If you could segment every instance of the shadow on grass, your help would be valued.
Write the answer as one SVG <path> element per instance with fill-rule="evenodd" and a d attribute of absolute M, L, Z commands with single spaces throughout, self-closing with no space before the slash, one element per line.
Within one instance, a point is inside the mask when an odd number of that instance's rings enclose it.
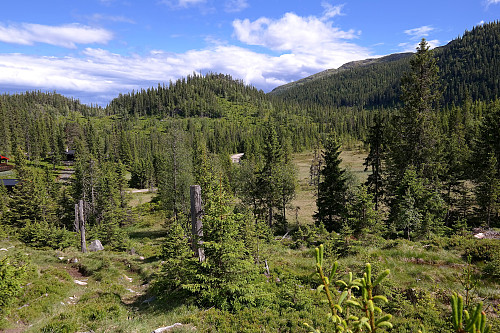
<path fill-rule="evenodd" d="M 132 239 L 140 239 L 144 238 L 155 239 L 159 238 L 164 237 L 168 234 L 166 230 L 147 230 L 145 231 L 134 231 L 129 233 L 129 237 Z"/>
<path fill-rule="evenodd" d="M 160 290 L 155 290 L 155 288 L 150 288 L 147 293 L 138 298 L 132 303 L 127 306 L 134 308 L 136 312 L 151 313 L 166 313 L 174 310 L 180 307 L 193 305 L 194 301 L 193 296 L 186 291 L 182 290 L 172 291 L 162 295 Z"/>

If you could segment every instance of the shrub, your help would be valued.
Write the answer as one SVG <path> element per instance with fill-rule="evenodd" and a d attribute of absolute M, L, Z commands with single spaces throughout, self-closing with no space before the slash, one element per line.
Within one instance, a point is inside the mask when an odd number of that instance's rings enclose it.
<path fill-rule="evenodd" d="M 34 221 L 34 222 L 27 220 L 25 226 L 20 230 L 19 235 L 20 240 L 29 245 L 38 248 L 49 247 L 55 249 L 63 249 L 72 246 L 77 246 L 77 239 L 74 233 L 70 232 L 65 229 L 60 229 L 55 226 L 50 224 L 46 221 Z"/>
<path fill-rule="evenodd" d="M 469 256 L 470 255 L 473 261 L 484 261 L 485 265 L 483 267 L 483 273 L 488 276 L 496 278 L 500 276 L 500 240 L 496 239 L 472 239 L 465 245 L 465 255 Z"/>
<path fill-rule="evenodd" d="M 4 312 L 7 305 L 9 305 L 19 293 L 22 285 L 26 276 L 26 265 L 20 263 L 15 260 L 8 257 L 4 257 L 4 258 L 0 260 L 0 313 Z"/>

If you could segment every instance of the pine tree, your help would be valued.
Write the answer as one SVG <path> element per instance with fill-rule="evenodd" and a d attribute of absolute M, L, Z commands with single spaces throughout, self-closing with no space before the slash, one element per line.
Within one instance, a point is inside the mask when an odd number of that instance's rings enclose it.
<path fill-rule="evenodd" d="M 366 184 L 369 193 L 372 193 L 375 205 L 375 210 L 379 210 L 379 205 L 383 195 L 383 186 L 382 173 L 383 175 L 382 165 L 384 145 L 384 127 L 382 118 L 379 112 L 374 115 L 374 124 L 370 129 L 368 141 L 370 148 L 369 153 L 364 162 L 366 172 L 369 167 L 371 168 L 371 173 L 368 177 Z"/>
<path fill-rule="evenodd" d="M 157 165 L 161 169 L 157 173 L 159 188 L 159 193 L 164 209 L 168 212 L 177 220 L 181 214 L 187 215 L 189 208 L 189 185 L 192 184 L 192 153 L 190 145 L 184 132 L 178 128 L 172 128 L 168 136 L 164 138 L 165 140 L 166 149 L 160 153 Z"/>
<path fill-rule="evenodd" d="M 269 227 L 273 226 L 274 208 L 278 207 L 280 198 L 278 183 L 278 167 L 283 161 L 283 156 L 275 126 L 271 124 L 268 128 L 267 136 L 264 147 L 263 156 L 264 165 L 258 176 L 258 187 L 260 191 L 260 199 L 267 212 L 267 219 Z"/>
<path fill-rule="evenodd" d="M 366 186 L 362 185 L 356 188 L 350 196 L 346 206 L 348 215 L 347 224 L 352 230 L 355 236 L 357 237 L 364 234 L 369 233 L 375 234 L 381 231 L 382 228 L 380 216 L 375 207 L 375 202 L 372 194 L 368 193 Z"/>
<path fill-rule="evenodd" d="M 323 168 L 321 170 L 321 179 L 318 186 L 317 211 L 314 216 L 316 220 L 317 224 L 323 224 L 328 231 L 339 231 L 341 228 L 346 215 L 347 186 L 345 174 L 345 170 L 340 167 L 341 160 L 340 155 L 340 145 L 335 137 L 329 136 L 326 140 L 322 155 L 324 162 Z"/>
<path fill-rule="evenodd" d="M 257 271 L 250 254 L 245 247 L 245 243 L 240 231 L 247 219 L 240 214 L 235 213 L 230 196 L 224 189 L 220 181 L 218 186 L 214 188 L 214 192 L 208 195 L 208 200 L 204 205 L 203 228 L 203 237 L 206 260 L 198 264 L 198 268 L 192 279 L 184 284 L 183 288 L 197 294 L 199 302 L 205 305 L 214 305 L 223 309 L 237 309 L 246 304 L 255 304 L 259 297 L 251 291 L 258 277 Z"/>
<path fill-rule="evenodd" d="M 395 230 L 404 231 L 408 240 L 412 237 L 418 239 L 429 238 L 433 235 L 440 235 L 443 231 L 444 219 L 446 212 L 446 205 L 439 192 L 428 186 L 426 179 L 418 177 L 415 167 L 409 167 L 405 172 L 402 179 L 397 188 L 395 196 L 391 204 L 391 209 L 389 218 L 389 222 Z"/>
<path fill-rule="evenodd" d="M 489 227 L 498 223 L 500 210 L 500 114 L 500 101 L 494 101 L 488 107 L 488 112 L 481 125 L 480 132 L 472 157 L 472 162 L 474 178 L 476 185 L 476 196 L 481 209 L 480 212 Z"/>
<path fill-rule="evenodd" d="M 403 174 L 407 167 L 413 166 L 419 176 L 430 180 L 434 180 L 443 174 L 442 151 L 442 138 L 440 133 L 437 110 L 439 105 L 440 95 L 438 69 L 435 60 L 427 42 L 423 38 L 417 48 L 417 52 L 410 62 L 411 69 L 401 78 L 401 84 L 403 107 L 393 118 L 391 141 L 389 145 L 388 163 L 390 178 L 394 186 L 402 179 Z"/>

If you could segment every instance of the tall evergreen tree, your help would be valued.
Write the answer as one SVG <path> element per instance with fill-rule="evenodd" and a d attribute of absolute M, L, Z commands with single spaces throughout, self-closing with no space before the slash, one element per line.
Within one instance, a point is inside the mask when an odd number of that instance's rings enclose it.
<path fill-rule="evenodd" d="M 346 214 L 346 204 L 348 187 L 346 181 L 345 170 L 340 167 L 341 160 L 340 155 L 340 145 L 335 137 L 329 136 L 326 140 L 322 155 L 324 163 L 323 167 L 320 172 L 321 178 L 318 188 L 317 207 L 318 210 L 314 216 L 318 224 L 323 224 L 328 231 L 339 231 L 342 227 Z"/>
<path fill-rule="evenodd" d="M 438 124 L 438 115 L 437 111 L 441 94 L 439 84 L 438 67 L 427 42 L 423 38 L 417 48 L 417 52 L 410 62 L 411 69 L 403 77 L 401 81 L 403 108 L 393 117 L 391 141 L 389 145 L 388 164 L 390 174 L 393 184 L 397 184 L 401 179 L 407 167 L 414 166 L 418 175 L 427 179 L 434 180 L 443 174 L 442 151 L 443 151 L 442 138 Z"/>
<path fill-rule="evenodd" d="M 382 174 L 383 174 L 382 166 L 384 143 L 384 127 L 382 118 L 379 112 L 374 115 L 374 124 L 370 129 L 368 141 L 370 148 L 368 155 L 366 158 L 364 163 L 366 172 L 369 167 L 371 168 L 371 173 L 368 177 L 366 184 L 368 192 L 372 194 L 375 205 L 375 210 L 379 210 L 379 204 L 383 194 Z"/>
<path fill-rule="evenodd" d="M 476 141 L 471 163 L 473 167 L 474 181 L 476 184 L 476 195 L 480 209 L 480 213 L 482 220 L 486 222 L 488 226 L 496 225 L 499 221 L 500 205 L 500 109 L 500 101 L 496 100 L 488 105 L 487 114 L 484 118 L 480 128 L 480 133 Z"/>
<path fill-rule="evenodd" d="M 192 151 L 190 143 L 187 140 L 186 134 L 179 128 L 171 128 L 169 135 L 163 138 L 166 149 L 160 154 L 160 158 L 158 164 L 160 168 L 158 172 L 159 194 L 164 208 L 167 212 L 171 212 L 172 216 L 177 220 L 180 214 L 187 215 L 189 210 L 189 187 L 192 183 Z"/>

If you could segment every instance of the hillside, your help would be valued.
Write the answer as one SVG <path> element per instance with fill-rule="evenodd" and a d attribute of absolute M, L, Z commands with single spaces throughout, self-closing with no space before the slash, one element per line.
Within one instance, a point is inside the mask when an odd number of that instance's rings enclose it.
<path fill-rule="evenodd" d="M 414 53 L 409 52 L 405 53 L 398 53 L 385 56 L 378 58 L 373 58 L 350 62 L 343 65 L 336 69 L 328 69 L 324 71 L 320 72 L 299 80 L 274 88 L 269 94 L 272 95 L 279 95 L 285 93 L 287 90 L 292 89 L 312 83 L 317 80 L 326 79 L 331 76 L 336 75 L 348 70 L 353 70 L 366 67 L 379 65 L 393 62 L 401 60 L 411 56 Z"/>
<path fill-rule="evenodd" d="M 286 101 L 294 101 L 305 104 L 316 104 L 335 107 L 348 106 L 356 106 L 369 108 L 386 107 L 394 106 L 400 104 L 399 97 L 400 76 L 409 69 L 409 53 L 391 55 L 377 59 L 372 59 L 345 64 L 338 69 L 330 69 L 301 80 L 276 88 L 269 94 L 281 97 Z M 499 93 L 500 59 L 500 26 L 499 21 L 475 27 L 470 31 L 466 31 L 464 35 L 433 51 L 440 71 L 443 94 L 442 103 L 447 105 L 452 103 L 459 104 L 469 97 L 473 100 L 489 101 L 497 97 Z"/>

